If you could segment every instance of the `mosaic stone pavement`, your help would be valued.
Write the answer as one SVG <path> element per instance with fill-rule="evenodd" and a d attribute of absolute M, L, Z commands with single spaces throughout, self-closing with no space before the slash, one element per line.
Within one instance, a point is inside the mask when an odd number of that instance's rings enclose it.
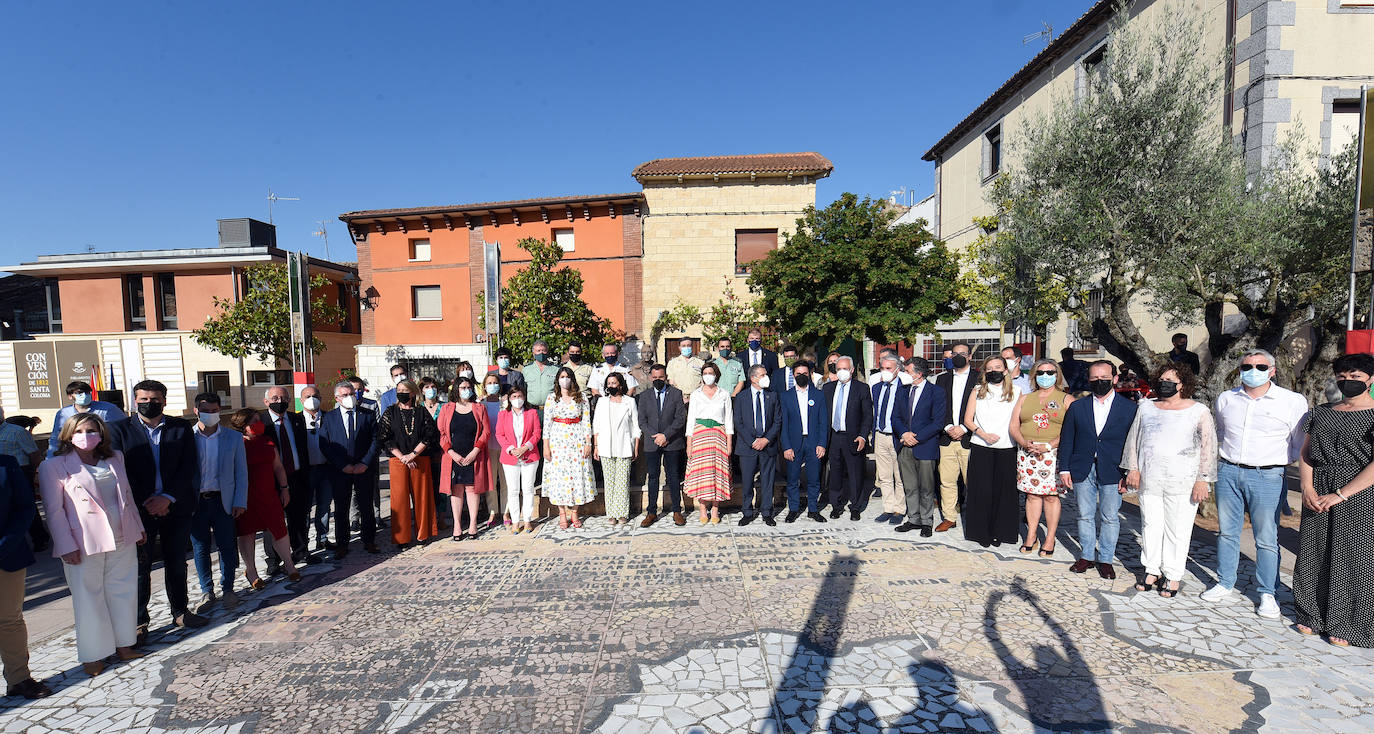
<path fill-rule="evenodd" d="M 49 732 L 727 732 L 1021 732 L 1064 731 L 1218 732 L 1374 732 L 1374 651 L 1336 648 L 1292 631 L 1290 596 L 1283 592 L 1284 622 L 1259 620 L 1249 599 L 1214 607 L 1196 598 L 1212 577 L 1214 550 L 1195 542 L 1184 596 L 1172 601 L 1132 591 L 1129 572 L 1114 582 L 1066 572 L 1077 548 L 1064 531 L 1052 560 L 966 544 L 957 531 L 925 540 L 872 522 L 876 502 L 863 520 L 736 528 L 733 515 L 717 526 L 614 527 L 597 517 L 578 532 L 544 524 L 534 537 L 495 530 L 472 542 L 445 542 L 375 557 L 356 550 L 342 563 L 308 567 L 304 581 L 249 594 L 233 616 L 218 610 L 211 628 L 156 634 L 149 656 L 87 680 L 76 661 L 71 633 L 33 652 L 33 668 L 59 692 L 40 702 L 0 704 L 0 731 Z M 1138 551 L 1133 516 L 1127 513 L 1118 553 L 1134 569 Z M 1064 527 L 1072 528 L 1075 511 L 1069 501 Z"/>

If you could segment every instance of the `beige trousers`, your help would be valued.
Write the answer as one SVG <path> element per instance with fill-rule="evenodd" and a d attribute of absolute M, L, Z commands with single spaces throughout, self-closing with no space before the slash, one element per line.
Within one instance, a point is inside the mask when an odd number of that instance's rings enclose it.
<path fill-rule="evenodd" d="M 904 516 L 906 512 L 904 487 L 901 480 L 897 454 L 892 436 L 875 432 L 874 438 L 875 444 L 873 453 L 876 466 L 876 475 L 875 482 L 881 494 L 884 513 L 894 514 Z"/>
<path fill-rule="evenodd" d="M 0 571 L 0 659 L 3 663 L 5 682 L 11 686 L 31 677 L 29 669 L 28 634 L 23 615 L 26 572 L 24 568 L 16 571 Z"/>
<path fill-rule="evenodd" d="M 940 447 L 939 473 L 940 477 L 940 508 L 945 521 L 959 523 L 957 481 L 962 476 L 967 482 L 970 449 L 963 447 L 958 441 L 953 441 L 949 445 Z"/>

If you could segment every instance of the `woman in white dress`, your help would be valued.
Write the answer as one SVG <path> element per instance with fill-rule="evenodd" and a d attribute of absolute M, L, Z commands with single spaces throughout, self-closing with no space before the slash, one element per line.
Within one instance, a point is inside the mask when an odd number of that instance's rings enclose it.
<path fill-rule="evenodd" d="M 708 362 L 702 369 L 702 385 L 690 395 L 686 429 L 688 457 L 684 493 L 696 501 L 701 524 L 719 524 L 719 502 L 729 499 L 731 487 L 729 464 L 734 429 L 730 394 L 717 386 L 722 371 L 714 364 Z"/>
<path fill-rule="evenodd" d="M 1136 591 L 1146 591 L 1158 585 L 1160 597 L 1173 598 L 1179 594 L 1198 503 L 1207 497 L 1217 474 L 1217 441 L 1213 418 L 1207 406 L 1190 399 L 1197 382 L 1189 366 L 1169 362 L 1159 370 L 1152 381 L 1157 397 L 1154 401 L 1142 400 L 1126 440 L 1123 456 L 1126 488 L 1138 490 L 1142 522 L 1141 557 L 1144 573 L 1136 585 Z"/>
<path fill-rule="evenodd" d="M 965 518 L 964 538 L 986 547 L 1019 541 L 1019 504 L 1017 491 L 1016 458 L 1017 451 L 1011 436 L 1011 424 L 1021 392 L 1006 376 L 1008 369 L 1005 359 L 998 355 L 984 359 L 980 383 L 965 411 L 963 425 L 972 434 L 968 473 L 966 479 Z"/>
<path fill-rule="evenodd" d="M 629 514 L 629 486 L 631 466 L 638 453 L 638 443 L 641 435 L 636 404 L 628 395 L 628 385 L 622 374 L 613 372 L 606 376 L 602 398 L 597 402 L 593 418 L 594 458 L 602 463 L 605 486 L 605 503 L 607 516 L 613 525 L 627 523 Z"/>
<path fill-rule="evenodd" d="M 551 503 L 558 506 L 560 514 L 559 527 L 566 530 L 570 526 L 580 529 L 583 525 L 578 515 L 579 507 L 595 498 L 595 486 L 591 463 L 592 445 L 592 431 L 589 407 L 578 386 L 575 376 L 570 369 L 563 367 L 556 374 L 555 390 L 545 402 L 544 423 L 542 435 L 544 442 L 544 491 Z"/>

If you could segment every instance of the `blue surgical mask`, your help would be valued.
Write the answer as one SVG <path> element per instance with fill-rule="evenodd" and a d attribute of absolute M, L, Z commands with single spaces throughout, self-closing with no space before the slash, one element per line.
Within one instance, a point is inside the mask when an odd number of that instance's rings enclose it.
<path fill-rule="evenodd" d="M 1250 369 L 1240 373 L 1242 383 L 1247 387 L 1259 387 L 1269 382 L 1272 370 L 1266 370 Z"/>
<path fill-rule="evenodd" d="M 1039 388 L 1051 388 L 1055 386 L 1057 382 L 1057 375 L 1036 375 L 1036 383 Z"/>
<path fill-rule="evenodd" d="M 748 345 L 751 350 L 759 350 L 761 347 L 761 341 L 756 339 L 748 341 Z"/>
<path fill-rule="evenodd" d="M 693 352 L 693 348 L 689 346 L 684 347 L 680 347 L 680 352 L 683 357 L 691 357 Z"/>
<path fill-rule="evenodd" d="M 92 398 L 91 394 L 87 392 L 79 392 L 73 394 L 75 405 L 83 407 L 90 405 Z"/>
<path fill-rule="evenodd" d="M 437 398 L 437 390 L 432 387 L 425 387 L 423 393 L 424 391 L 424 396 L 427 400 L 431 400 Z"/>
<path fill-rule="evenodd" d="M 465 387 L 460 389 L 459 393 L 461 398 L 464 400 L 471 400 L 473 396 L 473 389 Z"/>
<path fill-rule="evenodd" d="M 499 368 L 504 369 L 509 368 L 510 362 L 509 358 L 503 357 L 497 358 L 497 364 Z"/>
<path fill-rule="evenodd" d="M 723 348 L 718 351 L 722 359 L 729 360 L 733 353 L 732 349 L 728 348 Z"/>

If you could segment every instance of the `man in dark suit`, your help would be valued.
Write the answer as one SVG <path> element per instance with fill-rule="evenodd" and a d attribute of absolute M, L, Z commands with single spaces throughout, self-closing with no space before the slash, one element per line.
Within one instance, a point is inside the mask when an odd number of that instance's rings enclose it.
<path fill-rule="evenodd" d="M 905 521 L 894 530 L 904 533 L 918 528 L 922 537 L 931 537 L 935 517 L 936 489 L 935 471 L 939 460 L 939 438 L 944 430 L 946 397 L 942 389 L 927 379 L 930 368 L 928 361 L 915 356 L 906 364 L 906 373 L 911 377 L 911 384 L 903 387 L 897 396 L 892 418 L 893 431 L 892 436 L 897 453 L 897 459 L 905 500 Z"/>
<path fill-rule="evenodd" d="M 838 519 L 848 504 L 851 521 L 860 520 L 860 488 L 864 475 L 863 453 L 873 429 L 873 406 L 869 386 L 855 378 L 852 358 L 842 355 L 837 362 L 837 379 L 826 384 L 824 389 L 830 430 L 829 459 L 831 518 Z"/>
<path fill-rule="evenodd" d="M 360 517 L 360 533 L 365 550 L 371 553 L 380 552 L 375 540 L 377 526 L 373 502 L 377 482 L 373 470 L 377 451 L 374 440 L 377 415 L 359 406 L 351 383 L 344 381 L 335 386 L 337 409 L 326 414 L 319 428 L 319 446 L 329 465 L 335 510 L 335 559 L 341 559 L 347 555 L 350 531 L 341 518 L 347 517 L 351 501 L 355 500 Z"/>
<path fill-rule="evenodd" d="M 753 365 L 760 364 L 766 367 L 770 374 L 781 366 L 777 353 L 763 347 L 761 330 L 755 328 L 748 332 L 746 349 L 742 350 L 736 355 L 743 367 L 746 377 Z"/>
<path fill-rule="evenodd" d="M 151 568 L 153 559 L 149 550 L 156 542 L 162 560 L 165 590 L 175 624 L 180 627 L 196 628 L 207 625 L 209 620 L 188 610 L 186 555 L 194 513 L 198 505 L 199 457 L 192 424 L 182 418 L 164 415 L 167 389 L 163 383 L 145 379 L 134 386 L 133 393 L 136 416 L 110 425 L 110 438 L 114 448 L 123 452 L 132 494 L 139 507 L 147 538 L 143 545 L 138 546 L 139 644 L 143 643 L 149 624 L 148 604 L 151 597 Z"/>
<path fill-rule="evenodd" d="M 1126 437 L 1133 422 L 1137 407 L 1135 403 L 1114 393 L 1118 377 L 1116 366 L 1109 361 L 1099 360 L 1088 365 L 1087 374 L 1090 397 L 1073 401 L 1065 413 L 1058 452 L 1061 485 L 1075 492 L 1078 505 L 1078 533 L 1082 556 L 1069 569 L 1075 573 L 1084 573 L 1096 563 L 1101 578 L 1114 579 L 1116 575 L 1112 563 L 1119 532 L 1119 512 L 1123 493 L 1121 465 Z"/>
<path fill-rule="evenodd" d="M 953 368 L 939 375 L 935 383 L 945 395 L 945 405 L 942 412 L 944 427 L 940 437 L 939 475 L 940 479 L 940 504 L 943 520 L 934 528 L 934 532 L 945 532 L 957 526 L 959 508 L 958 481 L 967 478 L 971 434 L 962 426 L 967 404 L 971 394 L 980 381 L 978 370 L 973 369 L 969 361 L 971 352 L 968 343 L 956 342 L 950 348 Z"/>
<path fill-rule="evenodd" d="M 774 482 L 778 451 L 778 438 L 781 432 L 778 395 L 770 389 L 769 368 L 760 364 L 749 369 L 749 386 L 734 397 L 733 414 L 735 437 L 735 454 L 739 460 L 742 491 L 742 516 L 738 524 L 745 527 L 757 516 L 754 507 L 755 479 L 758 478 L 759 510 L 766 525 L 777 525 L 773 517 Z"/>
<path fill-rule="evenodd" d="M 284 507 L 293 562 L 297 564 L 314 562 L 309 550 L 310 509 L 314 506 L 314 498 L 308 474 L 309 468 L 308 442 L 304 417 L 299 413 L 290 410 L 293 402 L 287 387 L 275 386 L 268 389 L 264 397 L 267 410 L 261 411 L 261 419 L 266 428 L 266 434 L 276 445 L 288 479 L 289 503 Z M 268 575 L 274 575 L 281 572 L 281 561 L 268 541 L 266 554 Z"/>
<path fill-rule="evenodd" d="M 1171 340 L 1173 348 L 1167 354 L 1170 361 L 1178 362 L 1186 365 L 1193 371 L 1194 375 L 1200 375 L 1200 359 L 1197 353 L 1188 349 L 1188 336 L 1184 333 L 1180 332 L 1172 335 Z"/>
<path fill-rule="evenodd" d="M 49 687 L 33 679 L 29 670 L 28 633 L 23 614 L 26 571 L 36 561 L 25 537 L 36 514 L 33 488 L 17 461 L 9 456 L 0 454 L 0 656 L 3 660 L 7 696 L 22 696 L 27 699 L 43 698 L 53 693 Z"/>
<path fill-rule="evenodd" d="M 793 369 L 799 357 L 797 349 L 793 344 L 785 344 L 781 351 L 782 365 L 773 370 L 770 380 L 770 388 L 780 396 L 787 391 L 795 388 Z"/>
<path fill-rule="evenodd" d="M 806 479 L 807 517 L 816 522 L 826 522 L 820 511 L 820 474 L 829 438 L 829 428 L 825 411 L 826 401 L 822 390 L 813 384 L 813 368 L 810 362 L 804 360 L 796 363 L 792 369 L 796 387 L 785 392 L 780 400 L 782 428 L 780 438 L 781 452 L 786 465 L 788 512 L 784 522 L 793 523 L 801 513 L 800 484 L 804 473 Z"/>
<path fill-rule="evenodd" d="M 681 390 L 667 383 L 665 364 L 653 364 L 650 369 L 650 385 L 636 396 L 638 419 L 643 439 L 643 453 L 648 479 L 648 505 L 640 527 L 649 527 L 657 520 L 660 467 L 666 476 L 674 524 L 682 527 L 686 521 L 682 514 L 681 495 L 685 457 L 686 407 Z"/>

